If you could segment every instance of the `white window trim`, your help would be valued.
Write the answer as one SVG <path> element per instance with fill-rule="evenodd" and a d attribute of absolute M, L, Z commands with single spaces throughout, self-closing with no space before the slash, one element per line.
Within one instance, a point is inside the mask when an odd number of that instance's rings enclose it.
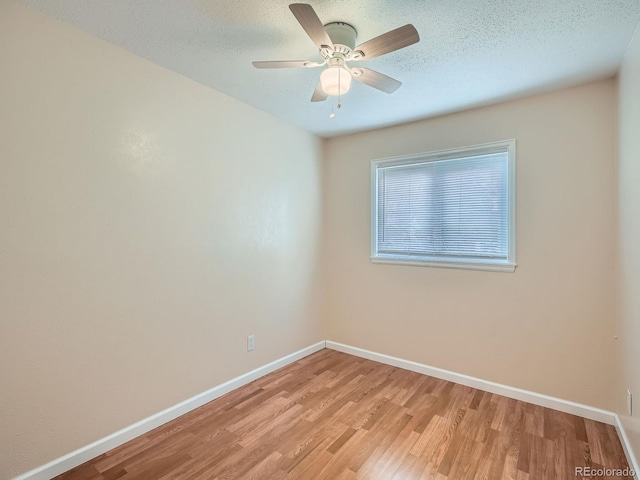
<path fill-rule="evenodd" d="M 512 139 L 503 141 L 405 156 L 371 160 L 371 262 L 376 263 L 439 267 L 449 268 L 509 272 L 514 272 L 517 265 L 516 260 L 516 139 Z M 405 255 L 377 254 L 377 218 L 378 214 L 377 181 L 377 168 L 397 164 L 405 165 L 450 159 L 465 156 L 479 155 L 508 152 L 508 177 L 509 187 L 508 191 L 509 219 L 509 252 L 507 261 L 489 263 L 478 260 L 454 261 L 424 259 L 423 257 L 413 257 Z"/>

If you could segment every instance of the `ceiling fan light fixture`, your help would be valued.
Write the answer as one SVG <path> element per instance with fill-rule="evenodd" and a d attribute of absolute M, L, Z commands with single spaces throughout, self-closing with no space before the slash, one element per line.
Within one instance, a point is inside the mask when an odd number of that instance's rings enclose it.
<path fill-rule="evenodd" d="M 350 73 L 344 68 L 340 66 L 331 66 L 323 71 L 320 77 L 320 81 L 323 91 L 328 95 L 343 95 L 350 89 L 352 77 Z"/>

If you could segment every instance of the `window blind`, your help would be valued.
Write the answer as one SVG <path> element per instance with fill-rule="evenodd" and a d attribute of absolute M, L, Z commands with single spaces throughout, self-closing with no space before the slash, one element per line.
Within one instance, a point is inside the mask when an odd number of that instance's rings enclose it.
<path fill-rule="evenodd" d="M 401 165 L 377 166 L 377 255 L 400 255 L 441 260 L 468 260 L 507 261 L 509 257 L 509 239 L 508 152 L 503 152 Z"/>

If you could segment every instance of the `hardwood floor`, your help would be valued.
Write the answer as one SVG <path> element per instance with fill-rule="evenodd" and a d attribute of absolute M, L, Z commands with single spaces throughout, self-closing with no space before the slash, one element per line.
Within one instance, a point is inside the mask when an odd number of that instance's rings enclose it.
<path fill-rule="evenodd" d="M 631 477 L 584 477 L 575 475 L 575 467 L 624 469 L 627 463 L 615 429 L 611 426 L 330 350 L 325 349 L 247 385 L 55 478 L 62 480 L 167 480 L 172 479 L 241 480 L 419 480 L 510 479 L 521 480 Z"/>

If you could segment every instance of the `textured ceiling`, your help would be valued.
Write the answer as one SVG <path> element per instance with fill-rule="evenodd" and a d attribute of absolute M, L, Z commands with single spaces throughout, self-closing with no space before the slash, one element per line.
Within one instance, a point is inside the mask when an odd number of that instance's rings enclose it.
<path fill-rule="evenodd" d="M 252 67 L 252 60 L 321 60 L 318 51 L 289 10 L 287 0 L 118 0 L 94 2 L 83 0 L 20 0 L 25 4 L 57 17 L 63 21 L 316 134 L 330 136 L 395 124 L 612 76 L 616 73 L 640 15 L 640 0 L 351 0 L 310 1 L 323 23 L 342 21 L 353 25 L 359 31 L 357 44 L 408 23 L 414 24 L 422 38 L 419 43 L 381 57 L 358 63 L 403 81 L 401 89 L 389 95 L 356 82 L 342 100 L 343 107 L 334 119 L 329 118 L 333 96 L 325 102 L 313 104 L 309 101 L 319 77 L 321 69 L 293 69 L 259 70 Z"/>

